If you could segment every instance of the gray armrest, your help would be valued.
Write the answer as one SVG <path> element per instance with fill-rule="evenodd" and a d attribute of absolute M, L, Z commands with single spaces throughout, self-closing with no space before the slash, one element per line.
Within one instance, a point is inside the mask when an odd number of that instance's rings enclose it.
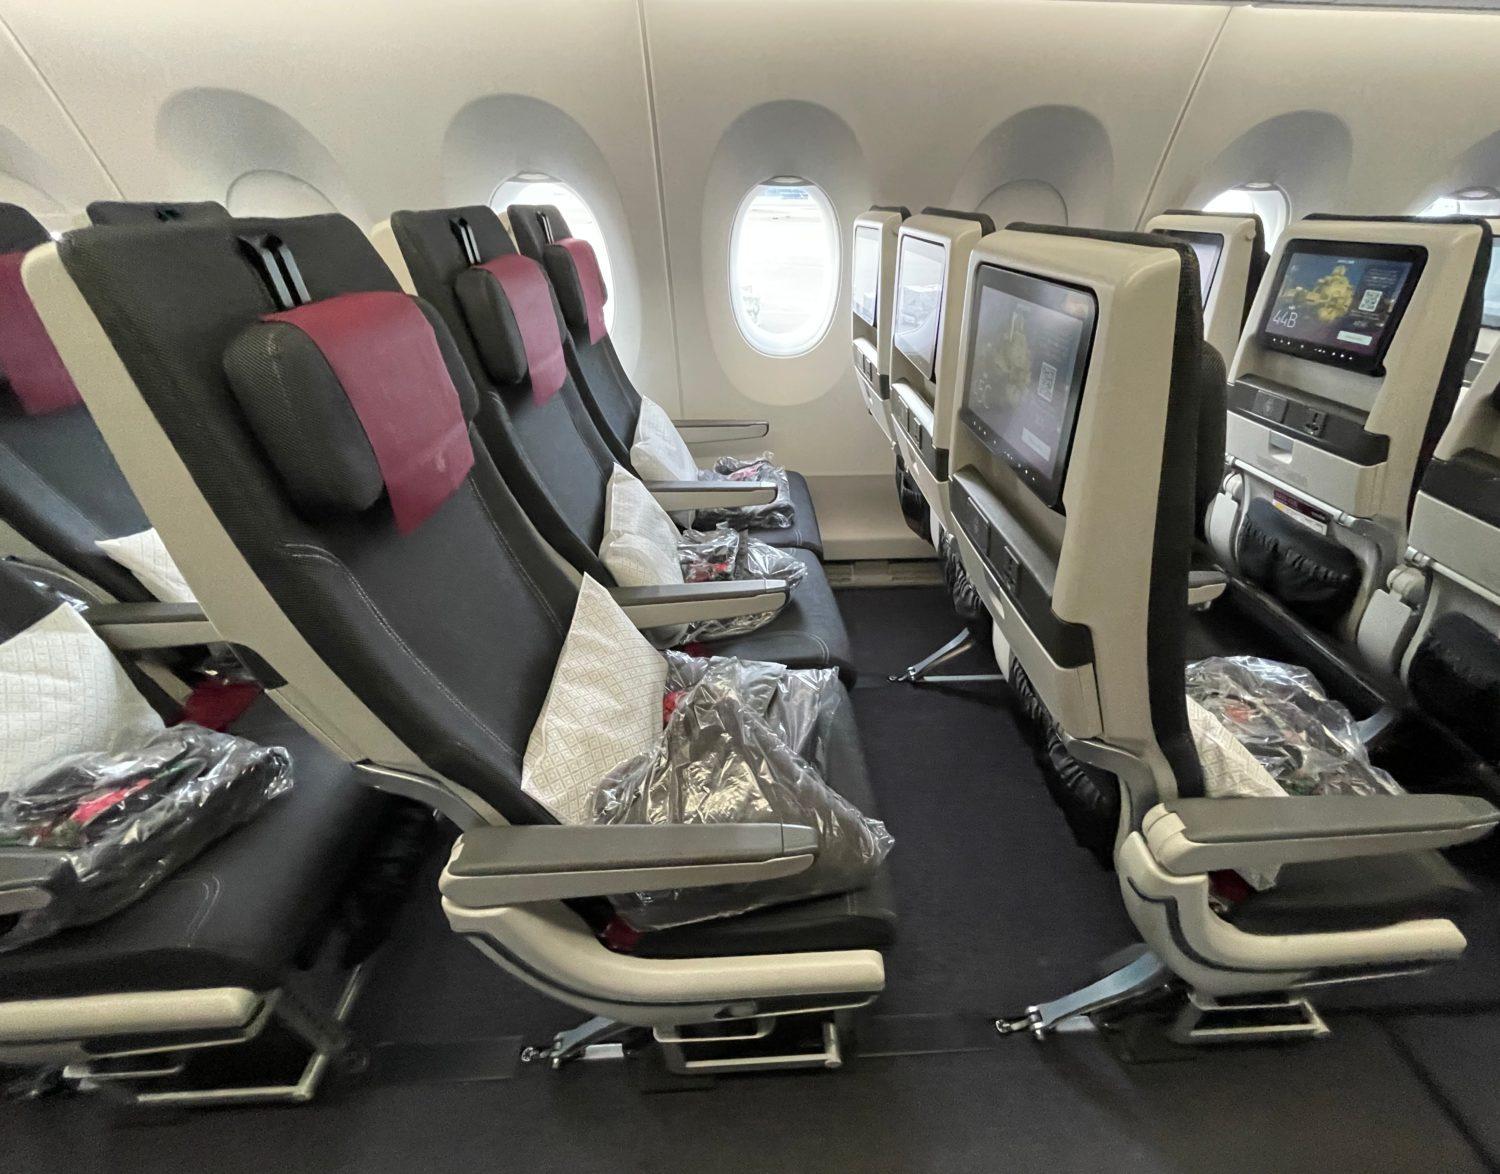
<path fill-rule="evenodd" d="M 1385 795 L 1266 798 L 1181 799 L 1160 804 L 1147 813 L 1142 829 L 1154 857 L 1163 868 L 1178 876 L 1201 874 L 1220 869 L 1269 870 L 1282 864 L 1406 853 L 1451 846 L 1480 838 L 1500 823 L 1500 810 L 1481 798 L 1452 795 Z"/>
<path fill-rule="evenodd" d="M 690 445 L 756 439 L 768 436 L 769 422 L 765 420 L 697 419 L 673 421 L 685 441 Z"/>
<path fill-rule="evenodd" d="M 459 841 L 439 884 L 445 899 L 471 908 L 777 879 L 803 871 L 811 865 L 818 851 L 817 833 L 810 827 L 781 824 L 723 824 L 702 826 L 665 825 L 480 827 L 466 832 Z"/>
<path fill-rule="evenodd" d="M 1188 607 L 1204 607 L 1223 594 L 1228 585 L 1228 576 L 1223 570 L 1215 569 L 1194 569 L 1189 571 L 1188 598 Z"/>
<path fill-rule="evenodd" d="M 93 605 L 86 610 L 85 617 L 97 633 L 112 647 L 121 651 L 183 647 L 219 642 L 222 638 L 197 603 L 114 603 Z"/>
<path fill-rule="evenodd" d="M 0 915 L 14 914 L 42 908 L 51 902 L 53 888 L 72 872 L 65 853 L 40 849 L 14 848 L 0 850 Z"/>
<path fill-rule="evenodd" d="M 758 614 L 780 609 L 789 599 L 789 590 L 784 580 L 754 579 L 645 587 L 617 587 L 609 589 L 611 596 L 638 628 L 645 629 Z"/>
<path fill-rule="evenodd" d="M 778 488 L 776 482 L 700 481 L 646 481 L 647 489 L 666 510 L 719 509 L 765 504 L 774 501 Z"/>

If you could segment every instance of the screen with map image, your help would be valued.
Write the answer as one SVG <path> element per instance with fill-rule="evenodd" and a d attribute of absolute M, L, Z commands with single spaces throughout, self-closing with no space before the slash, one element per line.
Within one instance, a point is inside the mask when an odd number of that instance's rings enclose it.
<path fill-rule="evenodd" d="M 1425 259 L 1425 250 L 1408 246 L 1372 245 L 1301 241 L 1288 244 L 1262 328 L 1262 339 L 1268 346 L 1307 358 L 1373 374 L 1390 343 Z"/>
<path fill-rule="evenodd" d="M 976 273 L 971 313 L 968 373 L 962 409 L 963 421 L 985 446 L 1010 464 L 1047 505 L 1054 508 L 1060 500 L 1093 334 L 1098 303 L 1091 292 L 992 266 L 981 266 Z"/>
<path fill-rule="evenodd" d="M 877 315 L 880 261 L 880 233 L 878 228 L 863 225 L 856 228 L 851 271 L 851 300 L 853 313 L 867 324 L 874 327 Z"/>
<path fill-rule="evenodd" d="M 902 235 L 898 255 L 897 286 L 893 340 L 897 348 L 929 379 L 934 378 L 936 353 L 946 272 L 946 248 L 944 244 L 909 235 Z"/>

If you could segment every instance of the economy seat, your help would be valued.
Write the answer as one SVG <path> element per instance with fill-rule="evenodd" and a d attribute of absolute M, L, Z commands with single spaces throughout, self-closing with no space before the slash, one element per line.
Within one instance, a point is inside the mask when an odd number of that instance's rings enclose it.
<path fill-rule="evenodd" d="M 556 558 L 498 472 L 475 425 L 481 399 L 440 313 L 405 294 L 356 224 L 331 216 L 148 228 L 81 229 L 28 258 L 25 280 L 109 441 L 180 557 L 183 570 L 220 638 L 250 650 L 276 700 L 333 746 L 367 784 L 426 802 L 464 830 L 442 882 L 449 925 L 524 983 L 608 1021 L 566 1036 L 552 1055 L 560 1063 L 604 1031 L 653 1028 L 682 1054 L 676 1034 L 695 1025 L 808 1016 L 825 1026 L 823 1049 L 772 1066 L 836 1064 L 838 1022 L 880 995 L 893 915 L 872 878 L 870 899 L 821 901 L 815 934 L 768 916 L 740 953 L 719 953 L 707 938 L 692 957 L 650 958 L 651 942 L 606 946 L 612 909 L 597 898 L 649 886 L 689 889 L 732 883 L 747 892 L 814 867 L 825 846 L 804 827 L 776 823 L 669 826 L 565 823 L 527 787 L 528 745 L 544 715 L 583 605 L 608 617 L 621 612 L 599 585 Z M 595 685 L 636 689 L 659 653 L 610 644 L 591 661 Z M 829 786 L 858 792 L 865 777 L 851 730 L 844 726 L 828 770 Z M 618 724 L 579 710 L 587 738 L 619 735 Z M 586 786 L 614 760 L 604 754 L 575 777 Z M 625 598 L 624 616 L 643 623 L 638 602 Z M 661 695 L 648 697 L 653 720 L 660 721 Z"/>
<path fill-rule="evenodd" d="M 458 295 L 457 281 L 481 263 L 515 255 L 513 243 L 493 211 L 479 207 L 392 214 L 389 226 L 415 290 L 443 316 L 481 393 L 477 428 L 502 475 L 548 543 L 577 570 L 608 586 L 615 582 L 598 553 L 605 533 L 610 478 L 619 462 L 589 416 L 571 372 L 557 368 L 545 397 L 538 393 L 534 338 L 555 344 L 561 333 L 556 297 L 549 297 L 513 335 L 510 327 L 525 318 L 493 280 L 485 292 L 496 301 L 495 317 L 474 321 Z M 803 564 L 805 575 L 776 619 L 756 633 L 713 642 L 714 652 L 800 666 L 834 666 L 852 681 L 853 669 L 847 632 L 825 573 L 815 553 L 791 546 L 786 552 Z M 710 504 L 723 487 L 691 484 L 659 500 L 670 509 Z"/>
<path fill-rule="evenodd" d="M 0 553 L 41 568 L 60 572 L 81 588 L 107 598 L 136 602 L 154 599 L 162 583 L 149 581 L 160 543 L 44 332 L 20 280 L 19 264 L 26 251 L 51 239 L 48 233 L 32 215 L 16 205 L 0 204 Z"/>
<path fill-rule="evenodd" d="M 0 1061 L 35 1067 L 68 1067 L 73 1082 L 116 1084 L 143 1103 L 213 1104 L 249 1100 L 297 1100 L 309 1098 L 343 1034 L 339 1024 L 357 990 L 357 964 L 378 941 L 372 937 L 355 944 L 345 933 L 348 909 L 376 844 L 384 840 L 395 800 L 359 785 L 352 771 L 270 703 L 262 700 L 234 725 L 232 732 L 263 745 L 282 745 L 292 753 L 293 788 L 115 915 L 0 952 Z M 244 1066 L 250 1086 L 193 1082 L 192 1058 L 214 1048 L 253 1042 L 274 1023 L 298 1036 L 308 1057 L 299 1078 L 256 1080 L 254 1062 Z M 60 604 L 11 567 L 0 567 L 0 646 L 19 646 Z M 27 848 L 0 848 L 0 912 L 27 908 L 53 869 L 51 854 Z M 321 1010 L 316 999 L 295 995 L 300 973 L 317 958 L 333 958 L 347 973 L 340 1008 Z M 52 664 L 85 704 L 106 705 L 102 695 L 83 693 L 96 679 L 81 656 Z M 102 639 L 89 655 L 108 662 Z M 25 688 L 14 676 L 8 687 Z"/>
<path fill-rule="evenodd" d="M 1465 937 L 1444 915 L 1469 887 L 1433 850 L 1478 840 L 1500 823 L 1500 809 L 1471 795 L 1417 794 L 1215 797 L 1223 768 L 1188 715 L 1185 665 L 1190 573 L 1202 479 L 1200 423 L 1206 387 L 1219 379 L 1220 360 L 1203 342 L 1199 274 L 1191 245 L 1157 234 L 1014 226 L 981 240 L 973 255 L 966 327 L 972 342 L 960 379 L 961 425 L 955 438 L 952 497 L 963 559 L 1042 708 L 1059 727 L 1063 749 L 1118 784 L 1120 804 L 1113 856 L 1124 904 L 1147 949 L 1100 982 L 997 1025 L 1044 1035 L 1073 1015 L 1119 1011 L 1132 1000 L 1173 991 L 1182 1008 L 1169 1033 L 1180 1043 L 1326 1035 L 1307 991 L 1330 983 L 1405 973 L 1461 956 Z M 1230 890 L 1224 873 L 1259 878 L 1250 894 Z"/>
<path fill-rule="evenodd" d="M 574 374 L 582 398 L 616 460 L 635 471 L 630 451 L 638 437 L 643 401 L 620 360 L 603 320 L 603 298 L 608 298 L 591 245 L 573 236 L 557 207 L 514 205 L 507 208 L 506 220 L 518 251 L 543 265 L 557 295 L 576 365 Z M 823 543 L 811 494 L 805 476 L 786 470 L 795 519 L 791 527 L 751 527 L 749 533 L 773 546 L 803 548 L 823 557 Z M 672 422 L 682 438 L 690 444 L 757 439 L 769 434 L 767 421 L 699 420 Z"/>

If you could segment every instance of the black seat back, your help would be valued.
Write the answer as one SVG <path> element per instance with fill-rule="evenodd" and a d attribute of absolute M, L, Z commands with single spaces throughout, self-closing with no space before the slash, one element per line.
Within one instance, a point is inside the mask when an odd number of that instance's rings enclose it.
<path fill-rule="evenodd" d="M 529 374 L 514 383 L 493 375 L 480 352 L 488 340 L 476 338 L 475 325 L 466 314 L 454 284 L 476 264 L 515 254 L 516 249 L 499 218 L 488 206 L 394 213 L 389 222 L 417 292 L 440 313 L 454 335 L 480 395 L 478 430 L 511 488 L 549 544 L 578 569 L 609 585 L 613 581 L 596 555 L 603 536 L 607 484 L 618 458 L 596 428 L 570 371 L 554 394 L 538 403 Z M 561 312 L 553 301 L 554 317 L 561 331 Z"/>
<path fill-rule="evenodd" d="M 225 206 L 215 201 L 182 202 L 126 201 L 94 201 L 87 206 L 87 214 L 93 225 L 135 225 L 139 224 L 218 221 L 229 220 L 230 214 Z"/>
<path fill-rule="evenodd" d="M 608 333 L 593 339 L 580 297 L 576 293 L 580 279 L 574 262 L 567 250 L 557 243 L 573 236 L 564 217 L 554 205 L 510 205 L 506 213 L 519 251 L 542 264 L 559 295 L 560 304 L 577 360 L 580 390 L 600 429 L 615 449 L 618 459 L 627 460 L 641 409 L 641 396 L 625 370 Z"/>
<path fill-rule="evenodd" d="M 26 410 L 5 377 L 0 358 L 0 516 L 22 538 L 65 569 L 120 600 L 138 602 L 152 599 L 150 593 L 128 572 L 97 547 L 97 540 L 136 534 L 150 527 L 147 519 L 82 401 L 35 414 Z M 22 254 L 50 239 L 48 232 L 28 211 L 15 205 L 0 204 L 0 254 Z M 0 290 L 0 315 L 33 312 L 23 290 L 11 285 Z"/>
<path fill-rule="evenodd" d="M 428 518 L 403 534 L 378 479 L 367 504 L 336 500 L 349 481 L 346 468 L 369 466 L 371 445 L 350 414 L 310 382 L 305 389 L 225 374 L 231 346 L 279 306 L 248 242 L 275 239 L 293 259 L 312 303 L 359 291 L 400 292 L 395 279 L 357 226 L 340 215 L 280 220 L 262 219 L 78 230 L 59 244 L 60 257 L 225 533 L 311 649 L 429 767 L 473 792 L 513 822 L 550 819 L 519 787 L 524 748 L 546 695 L 577 592 L 536 537 L 469 426 L 474 467 Z M 439 315 L 420 302 L 467 421 L 472 422 L 478 403 L 461 356 Z M 328 490 L 311 496 L 308 483 Z"/>

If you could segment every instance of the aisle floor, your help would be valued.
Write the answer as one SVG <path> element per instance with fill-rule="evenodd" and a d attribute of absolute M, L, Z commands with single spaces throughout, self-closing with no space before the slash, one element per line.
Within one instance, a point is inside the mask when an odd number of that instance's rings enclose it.
<path fill-rule="evenodd" d="M 988 1020 L 1091 979 L 1098 961 L 1133 940 L 1112 876 L 1076 847 L 1044 788 L 1003 684 L 913 688 L 884 679 L 947 638 L 957 627 L 939 589 L 857 589 L 840 593 L 862 676 L 853 697 L 882 814 L 898 841 L 891 861 L 902 919 L 899 944 L 888 955 L 888 990 L 864 1036 L 873 1049 L 836 1073 L 747 1077 L 665 1092 L 636 1062 L 578 1063 L 559 1073 L 512 1063 L 521 1042 L 539 1043 L 581 1017 L 516 984 L 446 929 L 428 876 L 377 963 L 353 1024 L 372 1061 L 366 1073 L 335 1075 L 312 1106 L 167 1113 L 130 1111 L 80 1096 L 0 1107 L 0 1146 L 29 1174 L 200 1171 L 412 1171 L 514 1169 L 589 1171 L 786 1170 L 893 1171 L 1098 1170 L 1167 1172 L 1495 1170 L 1500 1162 L 1500 1095 L 1490 1074 L 1500 1040 L 1500 948 L 1492 928 L 1476 936 L 1476 957 L 1449 973 L 1368 992 L 1329 1013 L 1335 1035 L 1320 1043 L 1207 1052 L 1185 1061 L 1125 1065 L 1092 1033 L 1058 1037 L 1045 1044 L 993 1035 Z M 954 672 L 994 671 L 986 655 L 971 655 Z"/>

